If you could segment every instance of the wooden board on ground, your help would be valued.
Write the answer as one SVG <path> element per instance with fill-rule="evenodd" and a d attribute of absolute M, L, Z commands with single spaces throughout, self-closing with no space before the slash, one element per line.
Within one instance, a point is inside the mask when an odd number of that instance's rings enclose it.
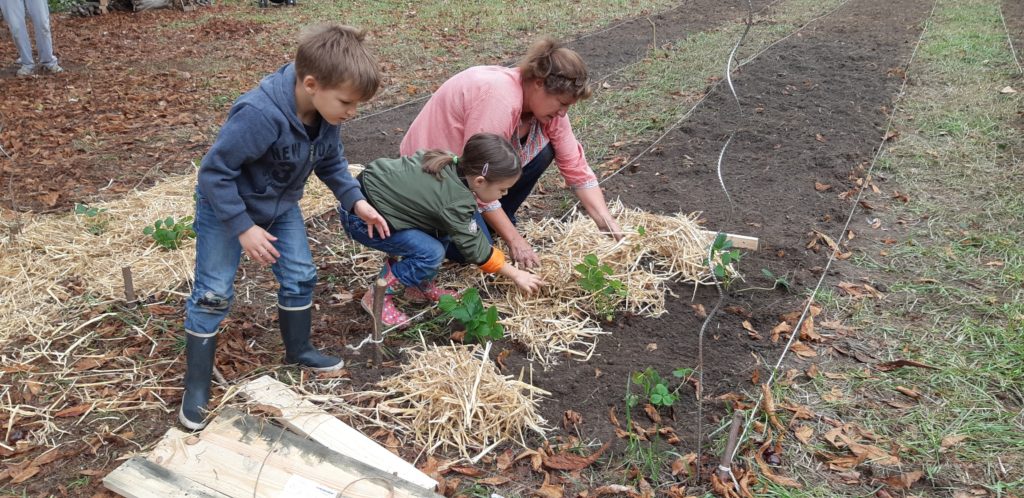
<path fill-rule="evenodd" d="M 388 473 L 337 453 L 314 441 L 309 440 L 262 420 L 227 408 L 200 435 L 188 434 L 172 428 L 146 458 L 152 462 L 178 475 L 231 497 L 297 497 L 310 498 L 343 496 L 354 498 L 374 498 L 388 496 L 399 498 L 429 497 L 436 498 L 440 496 Z"/>
<path fill-rule="evenodd" d="M 733 247 L 743 249 L 754 251 L 759 250 L 759 238 L 747 236 L 726 233 L 726 239 L 731 242 Z M 718 232 L 707 230 L 701 232 L 708 237 L 712 242 L 717 236 Z"/>
<path fill-rule="evenodd" d="M 435 489 L 437 482 L 406 461 L 389 451 L 358 431 L 301 397 L 284 384 L 268 376 L 262 376 L 247 383 L 239 389 L 242 394 L 257 403 L 279 409 L 282 415 L 276 418 L 280 423 L 298 433 L 304 435 L 336 452 L 358 460 L 363 463 L 394 474 L 403 479 L 426 489 Z"/>
<path fill-rule="evenodd" d="M 170 471 L 142 457 L 137 456 L 130 459 L 103 478 L 103 483 L 106 488 L 125 497 L 140 498 L 230 498 L 229 496 L 206 487 Z"/>

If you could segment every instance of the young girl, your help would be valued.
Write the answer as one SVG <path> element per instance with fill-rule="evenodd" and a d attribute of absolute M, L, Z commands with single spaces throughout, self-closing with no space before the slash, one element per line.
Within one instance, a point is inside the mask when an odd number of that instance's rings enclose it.
<path fill-rule="evenodd" d="M 492 244 L 486 232 L 477 223 L 477 202 L 489 203 L 501 198 L 520 177 L 522 170 L 519 158 L 508 141 L 496 135 L 482 133 L 471 136 L 461 157 L 440 150 L 428 150 L 395 159 L 379 159 L 369 163 L 358 179 L 367 200 L 387 221 L 390 231 L 388 238 L 373 238 L 364 221 L 355 215 L 341 210 L 342 225 L 351 238 L 364 245 L 387 253 L 389 257 L 380 274 L 388 283 L 382 314 L 383 324 L 408 326 L 409 317 L 396 308 L 392 297 L 399 283 L 404 286 L 405 297 L 414 301 L 438 301 L 442 295 L 456 293 L 436 287 L 435 278 L 445 256 L 447 244 L 454 244 L 470 263 L 478 264 L 483 272 L 501 274 L 512 279 L 521 290 L 528 293 L 538 290 L 542 282 L 538 276 L 506 264 L 504 254 Z M 371 288 L 362 298 L 362 306 L 370 313 L 373 293 Z"/>

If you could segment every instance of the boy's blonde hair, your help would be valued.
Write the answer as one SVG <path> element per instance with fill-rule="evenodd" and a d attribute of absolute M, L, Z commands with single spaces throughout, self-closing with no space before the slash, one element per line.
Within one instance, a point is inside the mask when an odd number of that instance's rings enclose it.
<path fill-rule="evenodd" d="M 554 38 L 544 37 L 534 43 L 520 62 L 518 66 L 523 81 L 541 80 L 547 93 L 556 95 L 565 94 L 581 100 L 590 97 L 592 91 L 589 85 L 588 71 L 585 63 L 578 53 L 564 46 Z"/>
<path fill-rule="evenodd" d="M 367 49 L 363 43 L 366 32 L 350 26 L 328 23 L 310 26 L 300 36 L 295 59 L 295 68 L 297 77 L 300 81 L 308 75 L 314 77 L 320 85 L 328 88 L 349 85 L 360 94 L 363 100 L 368 100 L 377 92 L 381 81 L 381 73 L 376 59 Z"/>

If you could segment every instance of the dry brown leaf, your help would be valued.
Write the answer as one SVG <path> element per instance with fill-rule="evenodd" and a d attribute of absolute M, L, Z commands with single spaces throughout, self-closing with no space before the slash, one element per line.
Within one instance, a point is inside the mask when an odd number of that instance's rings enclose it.
<path fill-rule="evenodd" d="M 569 453 L 561 453 L 553 455 L 542 455 L 542 461 L 543 466 L 554 470 L 575 471 L 580 470 L 594 463 L 610 445 L 610 441 L 605 443 L 602 447 L 589 456 L 585 457 Z"/>
<path fill-rule="evenodd" d="M 498 455 L 496 465 L 499 471 L 503 471 L 507 470 L 512 467 L 513 461 L 513 454 L 511 449 L 506 449 L 505 451 Z"/>
<path fill-rule="evenodd" d="M 921 398 L 922 395 L 918 392 L 912 389 L 901 386 L 896 386 L 895 389 L 903 394 L 916 400 Z"/>
<path fill-rule="evenodd" d="M 642 476 L 641 476 L 638 483 L 639 493 L 641 498 L 655 498 L 655 494 L 654 490 L 647 480 Z"/>
<path fill-rule="evenodd" d="M 662 420 L 656 408 L 652 404 L 648 403 L 644 405 L 644 409 L 645 413 L 650 420 L 656 424 L 661 424 Z"/>
<path fill-rule="evenodd" d="M 816 140 L 822 143 L 826 143 L 828 141 L 827 140 L 822 134 L 818 133 L 816 134 L 815 135 L 815 140 Z"/>
<path fill-rule="evenodd" d="M 818 324 L 822 327 L 839 332 L 848 333 L 856 331 L 856 328 L 844 325 L 837 321 L 833 320 L 826 320 Z"/>
<path fill-rule="evenodd" d="M 614 406 L 610 406 L 608 413 L 609 421 L 617 428 L 622 427 L 618 420 L 616 415 L 616 411 Z"/>
<path fill-rule="evenodd" d="M 628 486 L 614 484 L 610 485 L 606 485 L 596 488 L 590 496 L 595 498 L 606 495 L 611 495 L 624 493 L 631 495 L 637 493 L 636 489 Z"/>
<path fill-rule="evenodd" d="M 707 318 L 707 314 L 703 305 L 698 303 L 696 304 L 691 304 L 691 308 L 693 309 L 695 313 L 698 318 L 703 319 Z"/>
<path fill-rule="evenodd" d="M 794 431 L 795 437 L 800 441 L 805 444 L 809 444 L 814 434 L 813 428 L 809 426 L 805 425 L 799 425 Z"/>
<path fill-rule="evenodd" d="M 752 372 L 751 377 L 751 384 L 760 384 L 761 371 L 760 371 L 759 367 Z"/>
<path fill-rule="evenodd" d="M 483 470 L 470 466 L 462 466 L 454 465 L 450 467 L 449 466 L 449 470 L 457 473 L 471 477 L 479 477 L 484 475 Z"/>
<path fill-rule="evenodd" d="M 940 445 L 942 449 L 947 450 L 952 447 L 958 444 L 967 439 L 967 435 L 950 435 L 942 438 Z"/>
<path fill-rule="evenodd" d="M 828 184 L 821 183 L 816 181 L 815 184 L 815 190 L 819 192 L 824 192 L 830 190 L 832 187 L 832 185 Z"/>
<path fill-rule="evenodd" d="M 924 474 L 922 471 L 914 471 L 912 472 L 904 473 L 896 476 L 892 476 L 882 479 L 881 480 L 893 488 L 899 490 L 907 490 L 916 482 L 922 478 Z"/>
<path fill-rule="evenodd" d="M 479 484 L 494 486 L 499 486 L 507 483 L 511 481 L 511 479 L 506 477 L 500 476 L 494 476 L 475 481 Z"/>
<path fill-rule="evenodd" d="M 82 404 L 67 408 L 66 408 L 57 412 L 54 416 L 59 418 L 72 417 L 76 417 L 81 415 L 85 413 L 91 409 L 92 405 L 90 404 Z"/>
<path fill-rule="evenodd" d="M 535 495 L 541 498 L 563 498 L 564 492 L 562 487 L 550 484 L 545 484 L 535 491 Z"/>
<path fill-rule="evenodd" d="M 29 466 L 15 474 L 11 475 L 11 484 L 19 484 L 31 478 L 40 472 L 41 468 L 37 466 Z"/>
<path fill-rule="evenodd" d="M 901 359 L 880 363 L 874 366 L 881 371 L 888 371 L 895 370 L 901 367 L 908 366 L 928 369 L 939 370 L 939 368 L 911 360 Z"/>
<path fill-rule="evenodd" d="M 765 461 L 762 456 L 765 448 L 771 444 L 771 440 L 770 440 L 763 444 L 759 450 L 755 452 L 755 459 L 761 471 L 762 475 L 778 485 L 800 489 L 802 488 L 802 485 L 794 479 L 778 475 L 774 473 Z"/>
<path fill-rule="evenodd" d="M 860 465 L 866 458 L 862 456 L 850 455 L 845 455 L 830 459 L 827 463 L 830 470 L 837 471 L 849 471 Z"/>
<path fill-rule="evenodd" d="M 723 311 L 742 317 L 748 319 L 752 318 L 752 313 L 741 306 L 737 305 L 731 305 L 724 308 L 723 307 Z"/>
<path fill-rule="evenodd" d="M 809 358 L 818 356 L 816 352 L 811 348 L 805 344 L 799 341 L 795 341 L 791 346 L 791 350 L 800 357 Z"/>
<path fill-rule="evenodd" d="M 773 343 L 777 343 L 779 341 L 783 334 L 788 334 L 792 332 L 792 326 L 788 322 L 784 321 L 773 328 L 770 335 L 770 338 Z"/>
<path fill-rule="evenodd" d="M 318 379 L 343 378 L 350 378 L 350 373 L 348 369 L 343 368 L 337 370 L 331 371 L 327 371 L 317 372 L 316 377 Z"/>
<path fill-rule="evenodd" d="M 898 457 L 876 446 L 858 443 L 843 434 L 838 437 L 843 440 L 848 446 L 851 452 L 858 457 L 863 457 L 867 460 L 880 465 L 897 465 L 901 462 Z"/>
<path fill-rule="evenodd" d="M 749 320 L 743 320 L 742 325 L 743 329 L 747 331 L 750 338 L 756 340 L 762 339 L 762 337 L 753 327 Z"/>
<path fill-rule="evenodd" d="M 571 429 L 569 428 L 577 427 L 582 424 L 583 419 L 581 414 L 572 410 L 566 410 L 563 414 L 563 419 L 562 424 L 564 429 L 568 431 Z"/>
<path fill-rule="evenodd" d="M 504 349 L 496 356 L 495 361 L 499 369 L 499 370 L 503 371 L 507 369 L 506 361 L 508 357 L 511 353 L 511 349 Z"/>
<path fill-rule="evenodd" d="M 807 420 L 812 419 L 816 416 L 815 412 L 808 407 L 801 405 L 795 405 L 788 402 L 778 406 L 789 411 L 793 412 L 793 417 L 796 419 L 803 419 Z"/>
<path fill-rule="evenodd" d="M 806 375 L 810 378 L 812 379 L 817 378 L 820 372 L 819 371 L 817 364 L 811 364 L 809 368 L 806 371 Z"/>
<path fill-rule="evenodd" d="M 657 344 L 655 343 L 650 343 L 646 345 L 646 349 L 648 352 L 652 352 L 657 350 L 658 348 Z"/>

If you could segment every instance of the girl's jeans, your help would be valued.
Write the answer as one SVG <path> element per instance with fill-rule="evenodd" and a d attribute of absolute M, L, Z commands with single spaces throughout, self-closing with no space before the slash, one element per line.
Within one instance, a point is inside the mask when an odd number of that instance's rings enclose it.
<path fill-rule="evenodd" d="M 392 263 L 391 270 L 400 283 L 408 287 L 418 287 L 435 279 L 439 268 L 444 260 L 449 238 L 445 237 L 440 240 L 418 229 L 407 229 L 392 231 L 389 237 L 382 239 L 377 236 L 370 239 L 366 223 L 356 215 L 339 208 L 340 219 L 343 228 L 350 238 L 367 247 L 387 253 L 390 257 L 401 257 L 400 261 Z"/>
<path fill-rule="evenodd" d="M 7 24 L 19 55 L 20 65 L 30 68 L 34 67 L 34 62 L 31 43 L 26 22 L 26 12 L 31 19 L 37 47 L 39 54 L 39 62 L 45 66 L 53 66 L 58 62 L 53 53 L 50 23 L 50 15 L 47 0 L 0 0 L 0 9 Z"/>
<path fill-rule="evenodd" d="M 228 312 L 234 297 L 234 280 L 240 260 L 242 249 L 238 238 L 228 233 L 213 211 L 208 200 L 197 193 L 196 213 L 193 225 L 197 237 L 196 248 L 195 282 L 193 291 L 186 303 L 185 329 L 200 334 L 211 334 L 215 332 Z M 271 268 L 279 284 L 278 303 L 283 308 L 306 308 L 312 303 L 312 294 L 317 281 L 316 267 L 313 263 L 302 213 L 297 205 L 280 215 L 270 225 L 262 227 L 278 239 L 273 244 L 280 256 Z"/>

